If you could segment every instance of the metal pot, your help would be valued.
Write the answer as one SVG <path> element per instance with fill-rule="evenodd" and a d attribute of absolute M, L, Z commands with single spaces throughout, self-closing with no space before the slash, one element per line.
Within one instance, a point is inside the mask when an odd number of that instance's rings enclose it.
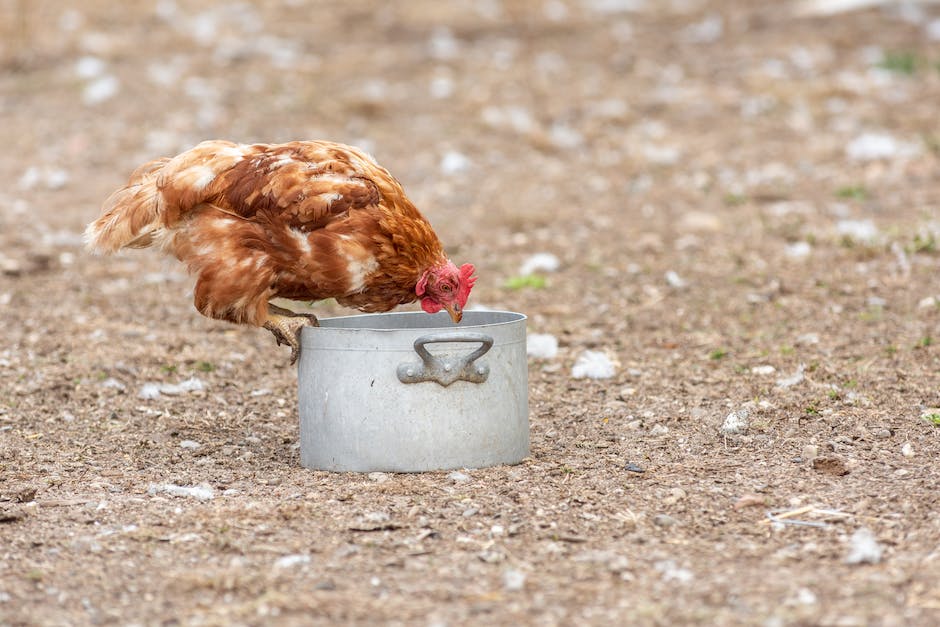
<path fill-rule="evenodd" d="M 455 326 L 445 312 L 432 315 L 421 312 L 360 315 L 319 320 L 321 326 L 303 328 L 298 370 L 301 462 L 307 468 L 340 471 L 385 471 L 412 472 L 458 468 L 475 468 L 520 462 L 529 453 L 528 376 L 525 341 L 526 316 L 516 312 L 466 311 L 461 324 Z"/>

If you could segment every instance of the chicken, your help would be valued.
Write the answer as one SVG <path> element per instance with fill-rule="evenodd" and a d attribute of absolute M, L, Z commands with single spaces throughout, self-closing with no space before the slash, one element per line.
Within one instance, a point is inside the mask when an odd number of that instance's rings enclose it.
<path fill-rule="evenodd" d="M 244 145 L 225 141 L 206 141 L 175 157 L 158 159 L 139 167 L 124 186 L 106 200 L 100 217 L 88 226 L 84 235 L 90 251 L 111 254 L 121 249 L 155 246 L 186 264 L 195 277 L 194 302 L 196 309 L 209 318 L 264 327 L 291 347 L 291 364 L 298 358 L 300 333 L 304 325 L 317 325 L 314 315 L 296 313 L 269 303 L 274 297 L 310 301 L 333 298 L 341 304 L 367 312 L 382 312 L 419 299 L 425 313 L 446 310 L 457 324 L 476 279 L 471 263 L 458 267 L 448 259 L 434 230 L 405 194 L 399 182 L 367 154 L 351 146 L 323 141 Z"/>

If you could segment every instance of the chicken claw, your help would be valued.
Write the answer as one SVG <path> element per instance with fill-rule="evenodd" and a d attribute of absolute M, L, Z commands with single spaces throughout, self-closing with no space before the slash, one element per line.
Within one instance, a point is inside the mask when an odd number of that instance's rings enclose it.
<path fill-rule="evenodd" d="M 291 347 L 290 365 L 294 365 L 299 357 L 300 349 L 300 339 L 303 326 L 320 326 L 315 315 L 298 313 L 269 304 L 269 312 L 268 319 L 263 326 L 273 333 L 278 345 L 284 344 Z"/>

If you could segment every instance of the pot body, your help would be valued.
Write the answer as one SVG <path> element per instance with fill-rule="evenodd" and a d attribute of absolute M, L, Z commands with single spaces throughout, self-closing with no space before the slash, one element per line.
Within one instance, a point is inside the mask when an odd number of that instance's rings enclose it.
<path fill-rule="evenodd" d="M 301 354 L 298 367 L 301 462 L 305 467 L 322 470 L 415 472 L 459 468 L 475 468 L 520 462 L 529 453 L 528 376 L 525 342 L 525 315 L 513 312 L 467 311 L 460 325 L 454 325 L 445 312 L 431 315 L 421 312 L 360 315 L 320 320 L 320 327 L 304 327 L 301 339 Z"/>

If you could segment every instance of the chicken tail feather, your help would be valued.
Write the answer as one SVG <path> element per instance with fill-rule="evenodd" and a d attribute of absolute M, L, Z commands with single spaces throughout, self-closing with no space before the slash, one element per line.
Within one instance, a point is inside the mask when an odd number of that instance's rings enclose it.
<path fill-rule="evenodd" d="M 84 238 L 88 249 L 96 253 L 113 253 L 125 247 L 140 248 L 153 244 L 155 232 L 163 226 L 162 196 L 158 187 L 158 179 L 161 169 L 170 159 L 161 159 L 145 165 L 133 173 L 127 185 L 113 193 L 105 202 L 101 216 L 86 228 Z"/>

